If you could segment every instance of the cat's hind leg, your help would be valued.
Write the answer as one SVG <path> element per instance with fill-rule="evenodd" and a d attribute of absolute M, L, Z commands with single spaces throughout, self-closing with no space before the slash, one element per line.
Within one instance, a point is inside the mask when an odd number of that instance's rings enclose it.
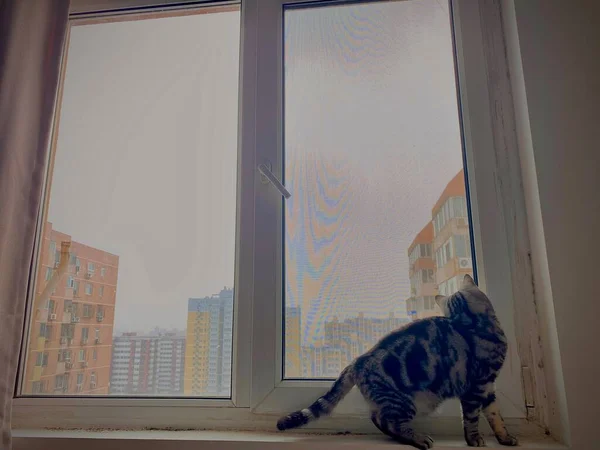
<path fill-rule="evenodd" d="M 419 449 L 424 450 L 430 449 L 433 445 L 433 441 L 429 436 L 416 433 L 412 427 L 411 423 L 415 416 L 417 411 L 412 397 L 396 390 L 395 387 L 388 386 L 387 389 L 371 389 L 365 396 L 370 403 L 375 406 L 371 415 L 371 419 L 377 428 L 388 436 L 403 444 L 410 445 Z"/>

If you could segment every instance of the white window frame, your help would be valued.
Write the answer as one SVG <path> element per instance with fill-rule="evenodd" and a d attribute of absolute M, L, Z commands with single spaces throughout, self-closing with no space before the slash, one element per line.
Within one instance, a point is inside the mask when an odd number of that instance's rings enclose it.
<path fill-rule="evenodd" d="M 231 399 L 197 399 L 16 397 L 13 406 L 13 427 L 129 427 L 234 428 L 273 429 L 275 415 L 305 406 L 328 388 L 332 381 L 300 381 L 282 380 L 283 359 L 282 344 L 282 205 L 281 196 L 268 184 L 263 184 L 256 169 L 258 164 L 270 161 L 274 175 L 280 178 L 282 170 L 282 25 L 284 4 L 308 2 L 312 0 L 241 0 L 241 22 L 238 173 L 232 391 Z M 523 331 L 531 324 L 515 319 L 522 313 L 529 318 L 533 302 L 529 275 L 532 271 L 527 257 L 528 243 L 525 219 L 510 220 L 525 214 L 520 178 L 520 165 L 512 160 L 508 163 L 498 158 L 502 150 L 498 137 L 515 131 L 505 129 L 501 119 L 492 114 L 491 101 L 501 93 L 490 77 L 490 61 L 505 68 L 504 54 L 494 53 L 493 44 L 503 33 L 497 2 L 474 2 L 470 0 L 452 0 L 451 7 L 454 24 L 462 116 L 472 220 L 480 226 L 474 227 L 474 240 L 480 286 L 490 294 L 509 338 L 510 350 L 507 363 L 497 383 L 502 411 L 508 422 L 518 423 L 523 429 L 528 416 L 543 425 L 544 393 L 542 371 L 534 366 L 530 354 L 538 351 L 537 332 Z M 360 397 L 353 391 L 338 409 L 337 416 L 316 424 L 317 428 L 335 430 L 374 431 Z M 130 7 L 178 3 L 178 8 L 187 8 L 174 0 L 72 0 L 72 12 L 80 14 Z M 459 411 L 456 404 L 441 409 L 439 416 L 428 420 L 433 434 L 450 424 L 459 426 Z M 525 408 L 521 365 L 529 366 L 537 388 L 528 395 L 536 401 L 535 413 Z M 517 276 L 516 259 L 525 265 L 525 276 Z M 499 180 L 503 181 L 501 190 L 495 187 Z M 54 414 L 45 414 L 50 407 Z M 57 100 L 61 100 L 62 85 Z"/>

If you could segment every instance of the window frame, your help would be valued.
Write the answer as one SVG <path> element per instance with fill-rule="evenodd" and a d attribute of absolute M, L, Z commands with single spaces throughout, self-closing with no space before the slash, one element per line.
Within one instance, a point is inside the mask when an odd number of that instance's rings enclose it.
<path fill-rule="evenodd" d="M 282 36 L 283 4 L 309 2 L 313 0 L 242 0 L 240 57 L 238 167 L 232 392 L 231 400 L 187 398 L 79 398 L 19 396 L 21 379 L 13 406 L 14 427 L 156 426 L 161 427 L 247 427 L 272 429 L 274 417 L 266 414 L 287 412 L 320 395 L 331 385 L 331 381 L 281 380 L 283 368 L 281 272 L 277 276 L 272 270 L 282 258 L 282 202 L 279 193 L 262 181 L 256 169 L 258 164 L 269 161 L 276 176 L 281 177 L 282 137 Z M 465 159 L 472 219 L 481 226 L 474 229 L 473 243 L 477 259 L 480 286 L 498 296 L 510 299 L 498 314 L 504 317 L 516 316 L 522 308 L 530 308 L 529 304 L 512 303 L 512 297 L 527 280 L 512 278 L 509 283 L 494 279 L 493 273 L 514 274 L 516 269 L 509 256 L 528 254 L 528 241 L 511 241 L 512 232 L 504 221 L 514 213 L 526 215 L 522 203 L 509 201 L 512 196 L 523 197 L 522 189 L 511 186 L 499 192 L 492 186 L 499 180 L 512 180 L 519 177 L 519 167 L 501 165 L 496 158 L 498 151 L 494 136 L 498 128 L 503 132 L 502 117 L 492 117 L 490 94 L 496 87 L 486 71 L 486 57 L 505 67 L 504 55 L 495 54 L 484 37 L 483 21 L 487 20 L 485 34 L 502 35 L 501 17 L 492 17 L 497 3 L 450 0 L 455 35 L 464 146 L 483 150 L 476 153 L 467 152 Z M 185 6 L 172 0 L 72 0 L 70 27 L 84 20 L 126 7 L 166 6 L 177 3 L 177 8 L 198 7 L 201 2 Z M 518 367 L 518 374 L 512 373 L 510 379 L 499 380 L 499 386 L 521 385 L 520 365 L 527 364 L 527 352 L 537 344 L 525 340 L 523 334 L 515 332 L 515 320 L 507 328 L 512 352 L 506 366 Z M 344 414 L 356 415 L 357 396 L 352 392 L 345 408 L 343 403 L 337 411 L 342 420 L 330 419 L 316 428 L 337 430 L 350 428 L 357 431 L 374 431 L 372 425 Z M 447 425 L 446 418 L 454 424 L 459 412 L 449 408 L 431 420 L 432 432 Z M 506 420 L 525 427 L 527 412 L 503 409 Z M 54 130 L 58 127 L 62 85 L 58 94 Z M 69 33 L 67 31 L 61 75 L 63 83 Z M 496 208 L 489 214 L 480 207 L 491 199 Z M 492 243 L 492 236 L 501 236 L 508 247 Z M 538 384 L 543 384 L 541 367 L 534 375 Z M 47 164 L 51 171 L 54 151 L 53 147 Z M 48 173 L 45 189 L 48 193 L 52 176 Z M 535 393 L 538 406 L 545 401 Z M 49 406 L 53 411 L 52 416 L 44 413 Z M 515 232 L 527 233 L 526 227 Z M 42 223 L 43 211 L 37 225 Z M 35 279 L 35 267 L 31 276 Z"/>

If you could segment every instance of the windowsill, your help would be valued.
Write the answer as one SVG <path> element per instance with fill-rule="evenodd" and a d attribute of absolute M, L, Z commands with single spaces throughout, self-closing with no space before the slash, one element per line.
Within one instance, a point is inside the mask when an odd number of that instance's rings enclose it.
<path fill-rule="evenodd" d="M 114 430 L 100 431 L 26 430 L 13 430 L 13 450 L 52 450 L 56 449 L 67 450 L 85 448 L 89 450 L 114 448 L 132 450 L 189 450 L 213 449 L 234 450 L 257 450 L 300 449 L 309 448 L 313 450 L 391 449 L 410 448 L 401 446 L 382 435 L 337 435 L 329 434 L 323 435 L 291 433 L 204 431 L 163 431 L 159 430 L 121 431 Z M 519 450 L 556 450 L 569 448 L 548 438 L 533 438 L 520 443 Z M 460 437 L 452 437 L 435 439 L 434 449 L 469 449 Z M 492 436 L 486 436 L 487 448 L 506 448 L 498 444 Z"/>

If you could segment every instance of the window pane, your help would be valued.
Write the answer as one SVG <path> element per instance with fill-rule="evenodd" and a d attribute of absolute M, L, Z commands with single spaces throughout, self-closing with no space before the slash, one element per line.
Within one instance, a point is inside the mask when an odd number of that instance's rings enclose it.
<path fill-rule="evenodd" d="M 22 383 L 22 394 L 40 393 L 43 380 L 48 395 L 202 396 L 231 397 L 231 373 L 235 233 L 240 16 L 239 5 L 225 5 L 138 15 L 75 26 L 71 29 L 47 221 L 43 231 L 26 363 Z M 57 323 L 53 338 L 45 341 L 40 324 Z M 49 353 L 48 366 L 42 371 L 34 369 L 41 351 Z M 52 275 L 60 269 L 54 295 L 47 292 Z M 50 296 L 55 305 L 54 314 L 40 308 Z M 62 253 L 70 263 L 64 268 L 54 268 Z M 73 358 L 65 359 L 67 349 Z"/>
<path fill-rule="evenodd" d="M 449 201 L 452 197 L 466 197 L 465 190 L 451 34 L 447 2 L 418 0 L 401 2 L 371 2 L 324 6 L 291 6 L 284 11 L 284 163 L 285 184 L 292 194 L 284 205 L 284 246 L 285 378 L 327 378 L 336 376 L 351 360 L 371 347 L 381 336 L 410 320 L 438 313 L 431 302 L 439 287 L 462 271 L 450 248 L 441 248 L 455 234 L 469 234 L 469 223 L 456 217 Z"/>

